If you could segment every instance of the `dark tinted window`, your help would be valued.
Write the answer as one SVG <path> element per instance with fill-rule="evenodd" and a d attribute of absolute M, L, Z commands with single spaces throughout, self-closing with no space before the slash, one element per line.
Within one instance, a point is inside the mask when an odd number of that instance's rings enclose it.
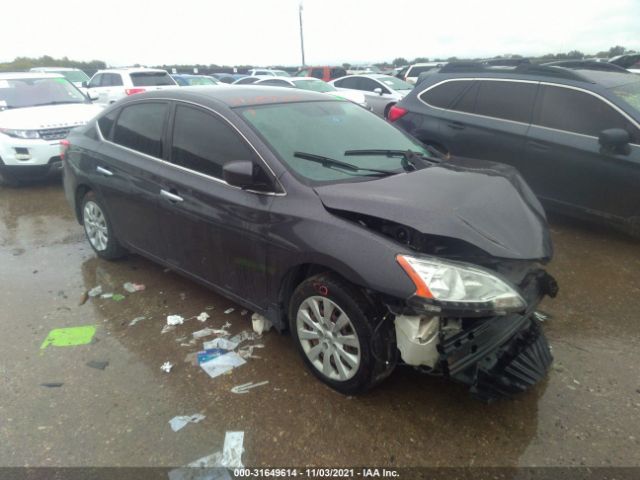
<path fill-rule="evenodd" d="M 102 81 L 101 86 L 122 86 L 123 84 L 122 78 L 120 74 L 114 73 L 106 73 L 108 74 L 104 74 L 104 77 Z"/>
<path fill-rule="evenodd" d="M 479 91 L 477 97 L 475 109 L 475 113 L 481 115 L 526 123 L 530 122 L 537 89 L 539 85 L 531 83 L 503 81 L 479 81 Z"/>
<path fill-rule="evenodd" d="M 104 75 L 105 74 L 96 74 L 90 81 L 88 85 L 89 88 L 93 88 L 101 86 L 100 85 L 101 80 Z"/>
<path fill-rule="evenodd" d="M 158 158 L 162 158 L 162 136 L 167 110 L 167 104 L 163 103 L 142 103 L 124 107 L 114 128 L 113 141 L 119 144 L 135 150 Z"/>
<path fill-rule="evenodd" d="M 354 89 L 358 89 L 359 78 L 358 80 L 358 78 L 350 77 L 351 78 L 346 78 L 339 80 L 334 83 L 335 86 L 341 88 Z"/>
<path fill-rule="evenodd" d="M 198 109 L 179 105 L 176 110 L 173 138 L 172 153 L 172 163 L 179 165 L 204 174 L 218 178 L 222 178 L 222 167 L 228 162 L 240 160 L 250 160 L 254 157 L 249 147 L 239 135 L 223 120 L 211 114 Z"/>
<path fill-rule="evenodd" d="M 433 88 L 423 93 L 420 97 L 421 100 L 432 106 L 446 109 L 452 106 L 454 102 L 473 82 L 471 81 L 449 81 Z"/>
<path fill-rule="evenodd" d="M 323 79 L 323 68 L 314 68 L 313 70 L 312 68 L 311 75 L 309 76 L 315 77 L 313 78 Z"/>
<path fill-rule="evenodd" d="M 361 77 L 360 79 L 359 77 L 358 89 L 365 91 L 372 92 L 377 88 L 383 88 L 379 83 L 369 78 Z"/>
<path fill-rule="evenodd" d="M 138 72 L 129 74 L 131 78 L 133 86 L 160 86 L 175 85 L 175 83 L 168 73 L 164 72 Z"/>
<path fill-rule="evenodd" d="M 640 142 L 637 129 L 630 124 L 622 115 L 600 99 L 587 93 L 571 89 L 551 86 L 543 86 L 534 121 L 535 124 L 556 129 L 593 136 L 598 136 L 602 130 L 614 128 L 624 128 L 631 134 L 633 143 Z"/>
<path fill-rule="evenodd" d="M 119 110 L 116 109 L 103 116 L 98 119 L 98 124 L 103 137 L 106 139 L 110 139 L 111 130 L 117 116 Z"/>
<path fill-rule="evenodd" d="M 345 69 L 341 68 L 335 68 L 331 69 L 330 74 L 331 79 L 339 78 L 343 76 L 347 75 L 347 73 Z"/>
<path fill-rule="evenodd" d="M 473 113 L 475 109 L 476 102 L 479 89 L 479 83 L 474 81 L 472 86 L 466 90 L 462 96 L 453 104 L 452 110 L 463 112 Z"/>

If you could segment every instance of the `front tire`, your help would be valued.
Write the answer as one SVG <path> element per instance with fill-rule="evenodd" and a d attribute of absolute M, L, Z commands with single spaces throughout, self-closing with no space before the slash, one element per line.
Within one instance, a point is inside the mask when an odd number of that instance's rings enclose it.
<path fill-rule="evenodd" d="M 344 394 L 352 394 L 364 392 L 389 375 L 395 365 L 395 361 L 385 361 L 372 351 L 375 324 L 381 320 L 376 308 L 356 287 L 334 275 L 320 274 L 309 278 L 301 283 L 294 291 L 289 306 L 289 319 L 292 336 L 307 368 L 320 380 L 332 388 Z"/>
<path fill-rule="evenodd" d="M 82 223 L 88 240 L 93 249 L 99 257 L 109 260 L 114 260 L 120 258 L 127 253 L 119 243 L 114 233 L 111 223 L 101 202 L 93 191 L 89 191 L 82 199 Z"/>

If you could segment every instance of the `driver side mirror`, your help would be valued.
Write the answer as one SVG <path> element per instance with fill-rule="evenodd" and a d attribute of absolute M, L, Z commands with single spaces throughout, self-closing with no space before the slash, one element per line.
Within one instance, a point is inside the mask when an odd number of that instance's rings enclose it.
<path fill-rule="evenodd" d="M 99 99 L 99 97 L 98 93 L 91 90 L 90 89 L 87 93 L 87 97 L 91 100 L 94 101 Z"/>
<path fill-rule="evenodd" d="M 376 93 L 381 96 L 383 93 L 382 88 L 378 87 L 373 90 L 374 93 Z"/>
<path fill-rule="evenodd" d="M 625 130 L 621 128 L 613 128 L 611 129 L 603 130 L 599 135 L 599 145 L 600 143 L 602 153 L 628 155 L 630 152 L 630 134 Z"/>
<path fill-rule="evenodd" d="M 248 188 L 256 185 L 257 173 L 253 162 L 241 160 L 242 161 L 235 161 L 228 163 L 223 166 L 223 179 L 230 185 L 242 188 Z"/>

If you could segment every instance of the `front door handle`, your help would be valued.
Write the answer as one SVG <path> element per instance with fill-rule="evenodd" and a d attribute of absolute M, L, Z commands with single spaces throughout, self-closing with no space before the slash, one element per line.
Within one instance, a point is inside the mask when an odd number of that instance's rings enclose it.
<path fill-rule="evenodd" d="M 176 194 L 166 190 L 162 189 L 160 192 L 161 196 L 165 198 L 174 203 L 179 202 L 183 202 L 184 200 L 182 197 Z"/>
<path fill-rule="evenodd" d="M 448 126 L 453 129 L 460 130 L 464 129 L 465 127 L 466 126 L 462 123 L 457 121 L 451 121 L 453 122 L 448 122 L 447 125 Z"/>
<path fill-rule="evenodd" d="M 105 168 L 98 166 L 96 169 L 96 171 L 100 174 L 108 177 L 113 176 L 113 172 Z"/>

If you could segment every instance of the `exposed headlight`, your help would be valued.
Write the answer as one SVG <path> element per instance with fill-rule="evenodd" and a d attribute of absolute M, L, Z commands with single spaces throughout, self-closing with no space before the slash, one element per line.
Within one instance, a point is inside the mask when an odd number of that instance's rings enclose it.
<path fill-rule="evenodd" d="M 0 132 L 11 137 L 17 138 L 28 139 L 36 139 L 41 138 L 37 130 L 24 130 L 10 129 L 0 128 Z"/>
<path fill-rule="evenodd" d="M 488 310 L 497 313 L 503 313 L 523 310 L 527 304 L 516 289 L 497 276 L 483 269 L 461 263 L 449 262 L 434 258 L 419 258 L 406 255 L 397 255 L 397 261 L 416 285 L 416 295 L 446 308 L 448 306 L 460 309 L 482 311 Z"/>

